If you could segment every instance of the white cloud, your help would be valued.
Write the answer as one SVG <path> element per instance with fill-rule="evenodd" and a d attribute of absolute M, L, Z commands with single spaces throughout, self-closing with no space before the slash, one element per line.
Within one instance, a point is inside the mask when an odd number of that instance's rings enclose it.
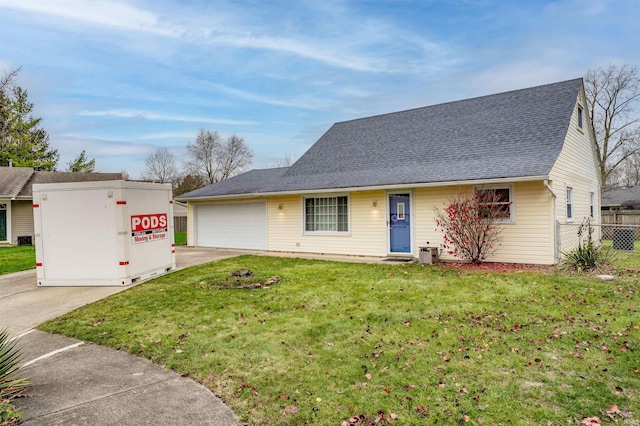
<path fill-rule="evenodd" d="M 42 0 L 0 0 L 0 7 L 22 10 L 56 16 L 62 18 L 85 22 L 90 24 L 106 26 L 121 29 L 146 32 L 166 36 L 177 36 L 179 32 L 160 23 L 158 16 L 151 12 L 136 7 L 121 1 L 103 0 L 58 0 L 54 1 Z"/>
<path fill-rule="evenodd" d="M 215 91 L 229 95 L 237 98 L 254 102 L 277 106 L 290 107 L 305 109 L 323 109 L 328 107 L 328 102 L 319 99 L 315 99 L 308 96 L 296 99 L 282 99 L 261 95 L 247 91 L 234 88 L 221 84 L 212 84 L 211 86 Z"/>
<path fill-rule="evenodd" d="M 134 138 L 137 140 L 148 140 L 171 139 L 180 139 L 191 140 L 196 138 L 197 132 L 193 131 L 186 131 L 182 132 L 166 132 L 146 134 Z"/>
<path fill-rule="evenodd" d="M 250 11 L 241 8 L 237 8 L 220 13 L 223 6 L 213 5 L 207 12 L 215 15 L 203 17 L 201 8 L 191 9 L 177 5 L 178 11 L 157 12 L 139 8 L 125 1 L 93 0 L 0 0 L 0 7 L 57 17 L 65 21 L 74 21 L 81 24 L 145 33 L 169 38 L 185 40 L 194 45 L 217 45 L 225 47 L 251 49 L 283 53 L 315 61 L 338 68 L 375 73 L 408 73 L 422 69 L 422 57 L 415 61 L 399 61 L 394 53 L 409 48 L 432 57 L 429 61 L 431 65 L 447 51 L 438 44 L 407 33 L 383 20 L 355 19 L 346 10 L 340 14 L 333 11 L 324 18 L 338 20 L 336 24 L 345 30 L 337 37 L 318 37 L 312 32 L 307 33 L 304 28 L 297 28 L 284 35 L 279 21 L 273 22 L 273 16 L 259 16 L 260 22 L 250 22 L 252 18 L 245 18 Z M 148 56 L 156 54 L 155 49 L 147 49 Z M 134 39 L 130 47 L 138 45 Z M 323 16 L 318 16 L 318 22 L 322 22 Z M 386 55 L 379 53 L 386 50 Z"/>
<path fill-rule="evenodd" d="M 234 120 L 206 117 L 199 117 L 183 115 L 172 115 L 140 110 L 116 109 L 108 110 L 84 111 L 80 111 L 76 114 L 80 116 L 95 117 L 132 118 L 136 118 L 157 121 L 165 121 L 188 122 L 214 124 L 237 125 L 254 125 L 259 123 L 254 121 Z"/>

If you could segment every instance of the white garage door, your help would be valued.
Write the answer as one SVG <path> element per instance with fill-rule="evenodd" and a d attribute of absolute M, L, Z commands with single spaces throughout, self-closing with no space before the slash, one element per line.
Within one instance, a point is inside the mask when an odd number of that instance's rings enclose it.
<path fill-rule="evenodd" d="M 267 250 L 267 235 L 266 202 L 252 202 L 246 203 L 204 204 L 196 207 L 196 245 L 204 247 L 213 247 L 263 250 Z"/>

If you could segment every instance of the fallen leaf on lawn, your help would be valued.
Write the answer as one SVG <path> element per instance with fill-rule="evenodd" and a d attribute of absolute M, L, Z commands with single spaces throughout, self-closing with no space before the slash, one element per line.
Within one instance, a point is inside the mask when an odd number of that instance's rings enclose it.
<path fill-rule="evenodd" d="M 468 422 L 470 421 L 470 417 L 468 415 L 464 415 L 462 419 L 464 422 Z"/>
<path fill-rule="evenodd" d="M 398 416 L 395 413 L 389 412 L 389 418 L 392 420 L 396 420 Z"/>
<path fill-rule="evenodd" d="M 293 414 L 297 413 L 299 410 L 297 406 L 293 406 L 290 408 L 290 412 Z"/>
<path fill-rule="evenodd" d="M 476 420 L 478 424 L 483 424 L 483 422 L 484 422 L 482 418 L 479 418 Z"/>
<path fill-rule="evenodd" d="M 445 384 L 441 382 L 438 383 L 438 388 L 442 389 L 443 388 L 445 387 Z"/>
<path fill-rule="evenodd" d="M 391 391 L 391 390 L 385 387 L 384 389 L 383 387 L 384 392 L 386 393 L 390 393 Z"/>
<path fill-rule="evenodd" d="M 372 375 L 370 373 L 366 373 L 368 374 L 365 374 L 365 377 L 369 380 L 373 379 L 372 378 Z"/>
<path fill-rule="evenodd" d="M 601 423 L 601 419 L 595 416 L 593 417 L 588 417 L 583 419 L 580 423 L 580 425 L 600 425 Z"/>
<path fill-rule="evenodd" d="M 403 387 L 405 388 L 403 389 L 407 390 L 411 390 L 415 389 L 416 386 L 414 385 L 408 385 Z"/>
<path fill-rule="evenodd" d="M 443 356 L 442 358 L 445 362 L 449 362 L 451 359 L 451 358 L 447 356 Z"/>
<path fill-rule="evenodd" d="M 609 408 L 608 412 L 611 413 L 619 413 L 621 412 L 618 407 L 617 404 L 612 404 Z"/>

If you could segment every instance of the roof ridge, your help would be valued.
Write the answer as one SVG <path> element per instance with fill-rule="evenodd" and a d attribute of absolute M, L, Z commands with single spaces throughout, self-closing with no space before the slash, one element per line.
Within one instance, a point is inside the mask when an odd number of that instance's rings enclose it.
<path fill-rule="evenodd" d="M 350 120 L 338 121 L 333 124 L 337 124 L 348 123 L 361 120 L 365 120 L 380 117 L 406 113 L 412 111 L 421 110 L 453 104 L 481 99 L 485 99 L 517 92 L 521 92 L 535 89 L 539 89 L 544 87 L 565 84 L 579 80 L 582 81 L 582 77 L 562 81 L 519 89 L 516 89 L 490 94 L 461 99 L 453 101 L 449 101 L 440 103 L 417 107 L 386 113 L 370 115 L 370 116 L 355 118 Z"/>

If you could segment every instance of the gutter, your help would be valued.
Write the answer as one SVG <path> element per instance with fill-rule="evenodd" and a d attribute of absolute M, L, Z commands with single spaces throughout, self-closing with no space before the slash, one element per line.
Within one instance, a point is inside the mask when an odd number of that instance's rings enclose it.
<path fill-rule="evenodd" d="M 364 191 L 404 189 L 454 186 L 477 185 L 490 184 L 508 182 L 527 182 L 544 180 L 546 183 L 549 177 L 544 175 L 542 176 L 531 176 L 511 178 L 500 178 L 477 180 L 449 181 L 441 182 L 384 185 L 357 187 L 342 187 L 319 189 L 306 189 L 287 191 L 265 192 L 242 193 L 236 194 L 215 195 L 181 198 L 176 196 L 175 201 L 186 202 L 225 199 L 252 198 L 262 198 L 270 196 L 296 195 L 301 194 L 328 193 L 334 193 Z M 545 184 L 549 190 L 551 188 Z"/>
<path fill-rule="evenodd" d="M 558 232 L 557 219 L 557 207 L 556 205 L 557 195 L 554 191 L 550 186 L 548 182 L 548 179 L 544 179 L 543 183 L 546 189 L 551 193 L 553 200 L 553 237 L 554 257 L 554 261 L 559 262 L 560 258 L 558 250 L 557 237 Z"/>

